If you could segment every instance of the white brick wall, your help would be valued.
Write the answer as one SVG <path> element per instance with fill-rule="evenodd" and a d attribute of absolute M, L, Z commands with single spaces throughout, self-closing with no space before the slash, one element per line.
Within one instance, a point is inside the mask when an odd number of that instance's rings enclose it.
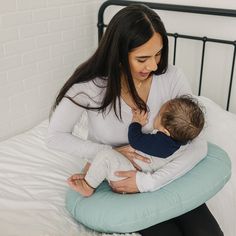
<path fill-rule="evenodd" d="M 29 0 L 0 0 L 0 108 L 1 112 L 0 119 L 0 140 L 2 140 L 31 128 L 48 117 L 49 111 L 59 89 L 65 81 L 79 64 L 87 58 L 96 47 L 97 43 L 97 30 L 96 28 L 98 7 L 102 4 L 103 0 L 39 0 L 35 1 Z"/>

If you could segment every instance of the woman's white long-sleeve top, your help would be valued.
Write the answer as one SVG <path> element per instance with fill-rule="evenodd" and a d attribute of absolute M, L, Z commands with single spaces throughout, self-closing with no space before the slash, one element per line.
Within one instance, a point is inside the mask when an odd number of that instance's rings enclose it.
<path fill-rule="evenodd" d="M 70 101 L 68 98 L 64 98 L 56 108 L 50 120 L 47 142 L 48 147 L 77 156 L 80 158 L 85 158 L 91 162 L 99 150 L 128 144 L 128 127 L 132 119 L 132 115 L 131 108 L 121 99 L 121 108 L 122 122 L 117 118 L 112 108 L 104 114 L 95 110 L 86 110 Z M 138 188 L 140 192 L 154 191 L 165 185 L 188 171 L 192 168 L 201 160 L 206 156 L 207 150 L 207 144 L 203 136 L 201 135 L 190 143 L 186 145 L 183 149 L 176 153 L 172 161 L 154 173 L 149 173 L 137 172 L 136 181 Z M 154 75 L 148 97 L 147 104 L 149 108 L 149 118 L 148 122 L 143 128 L 143 132 L 148 133 L 153 130 L 153 122 L 162 104 L 171 99 L 184 94 L 191 94 L 191 90 L 185 77 L 180 70 L 173 66 L 169 65 L 166 73 L 158 76 Z M 105 93 L 106 79 L 97 78 L 94 80 L 86 83 L 74 84 L 67 93 L 68 96 L 73 97 L 74 101 L 80 104 L 91 107 L 97 107 L 101 102 Z M 88 136 L 86 140 L 79 138 L 72 134 L 75 126 L 81 118 L 84 111 L 87 111 L 88 123 Z"/>

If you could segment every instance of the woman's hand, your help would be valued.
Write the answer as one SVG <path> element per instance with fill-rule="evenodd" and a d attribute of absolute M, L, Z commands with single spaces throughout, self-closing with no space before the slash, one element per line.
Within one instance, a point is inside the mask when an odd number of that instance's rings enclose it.
<path fill-rule="evenodd" d="M 110 185 L 114 192 L 121 193 L 135 193 L 139 192 L 136 182 L 136 175 L 137 171 L 133 170 L 129 170 L 131 171 L 119 171 L 115 173 L 117 176 L 127 178 L 119 181 L 110 181 Z"/>
<path fill-rule="evenodd" d="M 140 166 L 134 162 L 136 161 L 134 160 L 140 160 L 147 163 L 150 163 L 150 159 L 142 156 L 142 155 L 139 154 L 135 152 L 136 150 L 129 145 L 125 145 L 127 146 L 118 147 L 114 149 L 119 152 L 127 158 L 137 170 L 141 170 Z"/>

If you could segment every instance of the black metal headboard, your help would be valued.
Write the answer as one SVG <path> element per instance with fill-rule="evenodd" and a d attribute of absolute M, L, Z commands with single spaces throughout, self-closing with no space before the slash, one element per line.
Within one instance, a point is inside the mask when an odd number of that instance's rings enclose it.
<path fill-rule="evenodd" d="M 144 4 L 148 6 L 153 9 L 180 12 L 199 14 L 212 15 L 230 17 L 236 17 L 236 10 L 227 9 L 211 8 L 191 6 L 179 5 L 165 4 L 150 2 L 132 1 L 112 0 L 108 0 L 102 4 L 99 10 L 98 17 L 98 40 L 100 40 L 103 34 L 104 30 L 107 26 L 104 22 L 104 13 L 106 8 L 110 6 L 126 6 L 137 3 L 140 4 Z M 205 50 L 208 42 L 212 42 L 222 44 L 232 45 L 233 56 L 232 59 L 231 69 L 228 92 L 226 108 L 227 112 L 229 110 L 230 104 L 231 93 L 234 75 L 234 71 L 236 52 L 236 40 L 234 41 L 211 38 L 204 36 L 205 37 L 200 37 L 175 33 L 168 33 L 168 36 L 174 38 L 173 59 L 173 64 L 176 65 L 176 57 L 177 47 L 178 38 L 201 41 L 202 43 L 201 63 L 200 70 L 200 74 L 198 90 L 198 95 L 201 95 L 202 84 L 203 78 L 203 74 L 205 54 Z"/>

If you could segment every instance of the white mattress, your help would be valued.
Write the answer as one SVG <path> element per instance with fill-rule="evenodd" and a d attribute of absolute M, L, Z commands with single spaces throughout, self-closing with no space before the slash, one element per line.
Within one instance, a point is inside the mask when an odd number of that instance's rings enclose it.
<path fill-rule="evenodd" d="M 47 130 L 48 121 L 44 121 L 36 127 L 25 133 L 14 137 L 0 143 L 0 161 L 1 165 L 0 178 L 0 234 L 4 236 L 21 236 L 25 235 L 36 236 L 70 236 L 103 235 L 87 229 L 72 219 L 71 215 L 66 211 L 64 201 L 67 188 L 66 180 L 71 174 L 79 171 L 83 165 L 83 161 L 79 160 L 72 156 L 50 150 L 45 145 L 44 140 Z M 222 190 L 213 198 L 208 203 L 208 205 L 217 219 L 223 229 L 225 236 L 236 236 L 236 180 L 235 176 L 236 170 L 236 116 L 223 110 L 214 103 L 208 99 L 201 97 L 200 99 L 207 109 L 207 124 L 206 133 L 208 140 L 219 145 L 227 151 L 231 158 L 233 166 L 232 178 Z M 82 128 L 82 132 L 86 132 Z"/>

